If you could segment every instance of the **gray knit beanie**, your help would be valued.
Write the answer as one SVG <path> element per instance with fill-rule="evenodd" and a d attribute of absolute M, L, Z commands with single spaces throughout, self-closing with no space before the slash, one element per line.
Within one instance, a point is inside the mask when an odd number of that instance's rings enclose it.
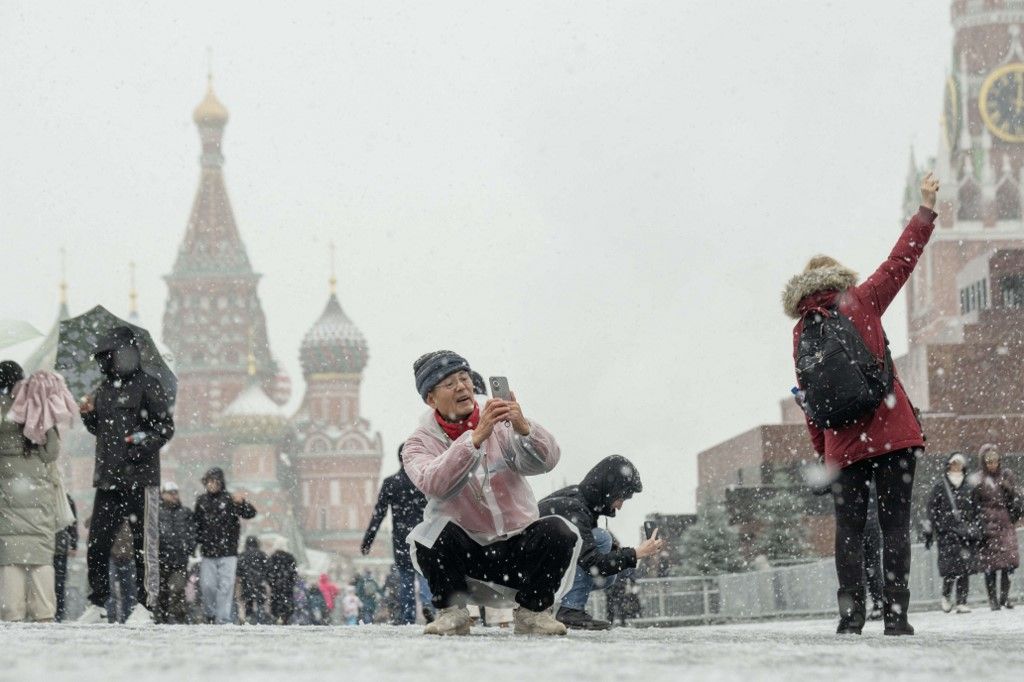
<path fill-rule="evenodd" d="M 468 361 L 461 356 L 451 351 L 441 350 L 424 354 L 414 362 L 414 373 L 417 391 L 425 402 L 428 395 L 442 380 L 459 371 L 471 371 Z"/>

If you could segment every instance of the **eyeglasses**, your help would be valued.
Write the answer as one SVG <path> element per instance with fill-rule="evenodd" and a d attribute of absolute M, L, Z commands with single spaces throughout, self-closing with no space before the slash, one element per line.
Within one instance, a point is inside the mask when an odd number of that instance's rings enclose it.
<path fill-rule="evenodd" d="M 460 384 L 472 388 L 473 383 L 471 375 L 467 372 L 463 371 L 452 375 L 436 386 L 447 391 L 455 391 Z"/>

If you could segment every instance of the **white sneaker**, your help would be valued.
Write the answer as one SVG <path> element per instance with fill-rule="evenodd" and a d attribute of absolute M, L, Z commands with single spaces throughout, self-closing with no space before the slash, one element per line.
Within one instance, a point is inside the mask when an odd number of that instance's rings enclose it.
<path fill-rule="evenodd" d="M 136 603 L 124 624 L 133 625 L 141 625 L 143 626 L 156 624 L 152 613 L 144 606 L 140 603 Z"/>
<path fill-rule="evenodd" d="M 956 607 L 956 612 L 959 614 L 965 614 L 973 612 L 966 604 L 961 604 Z"/>
<path fill-rule="evenodd" d="M 438 610 L 434 621 L 425 626 L 424 634 L 445 636 L 452 635 L 464 636 L 469 634 L 472 617 L 466 607 L 453 606 Z"/>
<path fill-rule="evenodd" d="M 942 596 L 941 603 L 941 607 L 943 612 L 948 613 L 953 609 L 953 603 L 948 596 Z"/>
<path fill-rule="evenodd" d="M 83 613 L 76 619 L 75 623 L 86 624 L 107 623 L 107 614 L 105 609 L 94 604 L 89 603 Z"/>
<path fill-rule="evenodd" d="M 515 623 L 514 633 L 518 635 L 564 635 L 568 632 L 566 626 L 554 617 L 550 609 L 540 612 L 532 611 L 523 607 L 519 607 L 515 611 L 514 619 Z"/>

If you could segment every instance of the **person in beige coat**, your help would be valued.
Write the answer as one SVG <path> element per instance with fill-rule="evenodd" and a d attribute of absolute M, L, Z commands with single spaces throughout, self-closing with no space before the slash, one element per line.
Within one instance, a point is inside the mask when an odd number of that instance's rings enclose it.
<path fill-rule="evenodd" d="M 0 362 L 0 621 L 53 621 L 56 607 L 53 560 L 58 517 L 57 490 L 52 463 L 57 459 L 60 449 L 60 437 L 55 427 L 46 430 L 44 444 L 33 444 L 24 434 L 24 425 L 14 421 L 11 414 L 14 401 L 13 391 L 15 384 L 23 378 L 23 370 L 13 361 Z"/>

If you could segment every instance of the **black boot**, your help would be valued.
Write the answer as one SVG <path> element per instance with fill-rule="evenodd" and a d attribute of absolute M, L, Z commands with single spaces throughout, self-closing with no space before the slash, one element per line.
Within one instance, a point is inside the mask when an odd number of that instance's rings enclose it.
<path fill-rule="evenodd" d="M 563 606 L 558 609 L 556 619 L 568 628 L 587 630 L 607 630 L 611 628 L 611 623 L 607 621 L 596 619 L 591 616 L 584 610 L 568 608 Z"/>
<path fill-rule="evenodd" d="M 884 634 L 891 636 L 907 636 L 915 634 L 914 628 L 908 623 L 908 613 L 910 597 L 910 590 L 898 588 L 886 588 L 884 592 Z"/>
<path fill-rule="evenodd" d="M 865 622 L 865 593 L 863 588 L 856 589 L 840 589 L 837 593 L 837 599 L 839 607 L 840 619 L 836 634 L 851 634 L 860 635 Z"/>

